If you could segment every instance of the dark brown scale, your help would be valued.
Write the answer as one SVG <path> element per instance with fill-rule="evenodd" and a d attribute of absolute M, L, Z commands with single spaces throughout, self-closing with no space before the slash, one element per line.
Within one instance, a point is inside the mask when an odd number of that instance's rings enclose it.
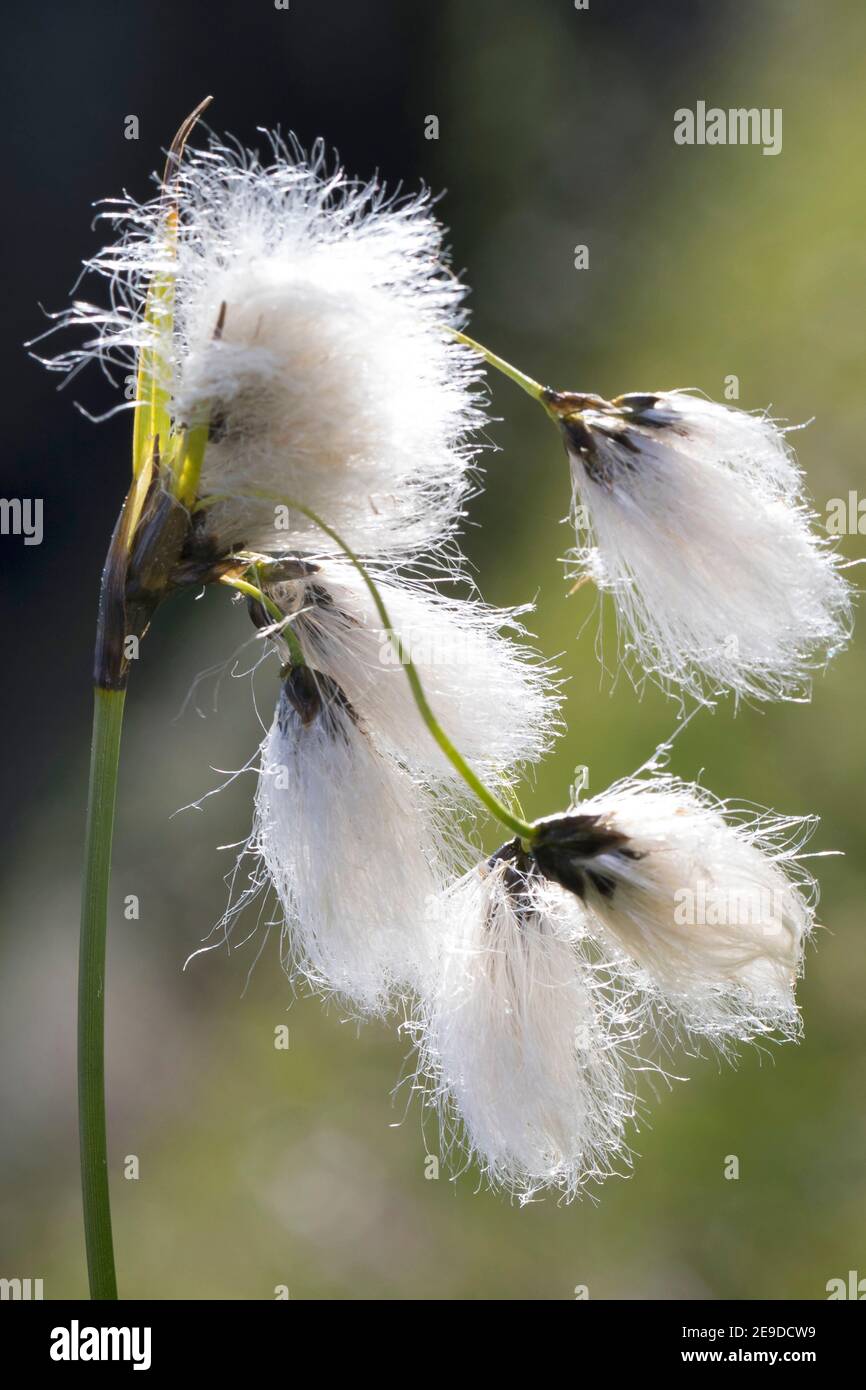
<path fill-rule="evenodd" d="M 309 561 L 298 555 L 286 555 L 267 562 L 260 570 L 268 584 L 272 584 L 295 581 L 306 578 L 319 572 L 320 567 L 317 563 Z"/>
<path fill-rule="evenodd" d="M 207 511 L 192 512 L 184 544 L 171 576 L 173 585 L 177 587 L 215 582 L 223 575 L 237 568 L 238 563 L 233 552 L 244 547 L 239 542 L 228 554 L 220 547 L 214 534 L 207 529 Z"/>
<path fill-rule="evenodd" d="M 273 626 L 274 620 L 264 607 L 260 600 L 247 596 L 245 600 L 248 614 L 256 629 L 263 629 Z"/>
<path fill-rule="evenodd" d="M 298 626 L 305 628 L 313 641 L 317 640 L 315 617 L 303 609 L 313 608 L 328 614 L 331 619 L 345 628 L 354 628 L 362 625 L 362 620 L 336 605 L 333 595 L 323 584 L 313 582 L 305 586 L 301 610 L 298 616 Z"/>
<path fill-rule="evenodd" d="M 333 597 L 329 590 L 322 585 L 317 583 L 306 585 L 305 593 L 311 604 L 319 608 L 330 611 L 335 608 Z M 342 614 L 339 616 L 346 616 Z"/>
<path fill-rule="evenodd" d="M 638 464 L 646 445 L 632 432 L 635 425 L 647 431 L 678 428 L 674 420 L 650 418 L 661 400 L 657 393 L 626 393 L 609 402 L 598 395 L 547 390 L 542 397 L 560 424 L 567 452 L 579 458 L 588 477 L 598 485 L 611 490 L 617 478 L 632 471 Z M 591 424 L 587 417 L 589 413 L 593 418 Z M 611 450 L 615 451 L 615 458 L 611 458 Z"/>
<path fill-rule="evenodd" d="M 658 406 L 659 398 L 657 394 L 649 393 L 627 393 L 615 398 L 611 404 L 619 409 L 627 411 L 638 423 L 659 423 L 654 421 L 646 421 L 643 417 Z"/>
<path fill-rule="evenodd" d="M 632 860 L 642 858 L 641 852 L 631 849 L 626 835 L 605 822 L 601 815 L 575 814 L 551 818 L 537 824 L 531 852 L 537 866 L 545 876 L 585 900 L 589 883 L 608 900 L 615 894 L 616 880 L 609 872 L 593 865 L 592 861 L 604 854 L 614 854 Z"/>
<path fill-rule="evenodd" d="M 591 426 L 582 415 L 562 416 L 559 421 L 567 452 L 571 455 L 578 455 L 589 478 L 600 485 L 610 489 L 617 477 L 635 467 L 641 451 L 641 444 L 632 434 L 626 421 L 619 416 L 612 415 Z M 614 462 L 610 456 L 611 447 L 618 452 Z M 600 447 L 599 439 L 604 438 L 606 447 Z"/>
<path fill-rule="evenodd" d="M 611 411 L 611 403 L 599 395 L 592 393 L 585 393 L 562 391 L 555 391 L 549 388 L 543 392 L 542 398 L 544 402 L 555 413 L 562 418 L 571 415 L 575 415 L 585 410 L 590 409 L 600 412 Z"/>
<path fill-rule="evenodd" d="M 353 724 L 360 726 L 357 713 L 341 689 L 332 678 L 310 667 L 300 665 L 289 668 L 285 675 L 277 716 L 280 731 L 285 734 L 289 731 L 290 710 L 294 711 L 304 727 L 308 727 L 316 718 L 320 719 L 324 728 L 334 736 L 346 736 L 344 725 L 338 714 L 345 714 Z"/>
<path fill-rule="evenodd" d="M 534 916 L 534 910 L 530 888 L 530 880 L 538 874 L 538 869 L 530 854 L 523 849 L 519 839 L 515 839 L 500 847 L 488 860 L 486 867 L 489 871 L 500 869 L 504 886 L 509 896 L 514 911 L 521 925 L 525 925 L 530 917 Z"/>
<path fill-rule="evenodd" d="M 228 433 L 228 422 L 226 412 L 216 404 L 211 410 L 208 422 L 208 443 L 217 444 L 224 441 Z"/>

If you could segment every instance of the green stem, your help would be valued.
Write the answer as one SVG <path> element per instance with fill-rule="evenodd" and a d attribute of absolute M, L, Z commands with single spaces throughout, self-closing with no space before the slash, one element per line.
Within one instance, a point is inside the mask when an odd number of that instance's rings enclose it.
<path fill-rule="evenodd" d="M 252 496 L 292 508 L 308 518 L 334 542 L 359 572 L 370 594 L 382 624 L 394 644 L 398 658 L 403 666 L 417 707 L 425 724 L 438 746 L 479 800 L 500 822 L 523 840 L 531 842 L 536 832 L 529 823 L 514 815 L 484 784 L 470 766 L 439 724 L 427 699 L 418 671 L 394 627 L 378 587 L 359 558 L 339 534 L 311 509 L 289 497 L 255 490 L 246 490 L 233 496 Z M 201 499 L 200 508 L 210 505 L 220 499 Z"/>
<path fill-rule="evenodd" d="M 120 745 L 125 696 L 125 690 L 94 689 L 94 712 L 87 814 L 79 963 L 78 1038 L 79 1121 L 84 1222 L 91 1299 L 116 1300 L 118 1296 L 113 1251 L 107 1154 L 104 1071 L 104 1028 L 105 972 L 108 896 Z"/>
<path fill-rule="evenodd" d="M 454 337 L 460 342 L 477 352 L 493 367 L 518 385 L 538 402 L 544 405 L 544 398 L 547 389 L 532 378 L 466 334 L 456 330 L 452 330 Z"/>
<path fill-rule="evenodd" d="M 306 665 L 303 651 L 287 617 L 273 600 L 259 587 L 241 578 L 222 576 L 219 582 L 259 602 L 281 628 L 280 635 L 285 641 L 291 654 L 293 665 L 298 666 Z"/>

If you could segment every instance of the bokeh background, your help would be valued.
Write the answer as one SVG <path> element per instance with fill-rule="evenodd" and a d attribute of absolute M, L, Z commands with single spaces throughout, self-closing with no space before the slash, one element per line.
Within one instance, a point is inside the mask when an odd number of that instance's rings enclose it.
<path fill-rule="evenodd" d="M 46 1298 L 84 1295 L 75 1116 L 74 999 L 94 608 L 102 554 L 129 475 L 129 417 L 93 426 L 73 406 L 105 411 L 115 400 L 96 370 L 62 392 L 20 346 L 42 326 L 39 306 L 62 308 L 83 258 L 98 246 L 89 205 L 124 188 L 142 197 L 181 116 L 212 91 L 211 125 L 254 142 L 257 126 L 278 125 L 337 147 L 350 171 L 441 190 L 456 265 L 473 285 L 473 332 L 535 375 L 556 385 L 605 392 L 691 385 L 720 398 L 728 375 L 740 377 L 740 404 L 811 425 L 796 438 L 819 508 L 864 486 L 866 215 L 866 9 L 856 0 L 823 3 L 611 0 L 579 13 L 570 0 L 294 1 L 282 12 L 270 0 L 73 3 L 19 7 L 0 51 L 5 122 L 2 495 L 44 497 L 44 544 L 0 537 L 5 781 L 0 986 L 0 1275 L 44 1278 Z M 704 1059 L 654 1105 L 634 1175 L 567 1209 L 549 1198 L 522 1210 L 478 1187 L 475 1175 L 424 1177 L 437 1137 L 403 1087 L 407 1044 L 384 1026 L 357 1027 L 313 1000 L 292 1001 L 272 939 L 248 980 L 258 944 L 185 962 L 225 908 L 224 877 L 251 815 L 249 776 L 194 811 L 173 815 L 247 760 L 260 733 L 246 670 L 248 622 L 222 592 L 162 612 L 133 677 L 125 739 L 109 946 L 108 1073 L 115 1230 L 122 1293 L 133 1298 L 260 1299 L 284 1283 L 296 1299 L 570 1299 L 580 1284 L 595 1298 L 824 1298 L 827 1280 L 866 1269 L 863 784 L 863 639 L 817 681 L 812 704 L 705 712 L 676 740 L 671 767 L 721 793 L 824 818 L 814 847 L 846 852 L 820 862 L 823 930 L 801 990 L 807 1037 L 802 1047 L 747 1052 L 736 1071 Z M 559 559 L 566 547 L 567 474 L 555 435 L 521 392 L 494 380 L 495 444 L 467 540 L 485 597 L 506 604 L 536 598 L 538 643 L 569 678 L 569 732 L 526 797 L 535 814 L 560 806 L 575 764 L 588 764 L 593 791 L 639 765 L 675 725 L 675 704 L 599 671 L 591 592 L 567 598 Z M 681 148 L 673 143 L 673 111 L 702 99 L 711 105 L 783 108 L 783 153 L 771 159 L 755 147 Z M 267 714 L 273 676 L 261 673 L 255 691 Z M 141 920 L 124 920 L 123 898 L 140 896 Z M 575 245 L 590 246 L 590 269 L 574 269 Z M 274 1050 L 274 1028 L 289 1025 L 289 1051 Z M 123 139 L 128 114 L 140 117 L 140 140 Z M 124 1180 L 124 1156 L 138 1156 L 140 1179 Z M 739 1156 L 740 1180 L 724 1179 L 726 1156 Z M 860 535 L 841 542 L 853 560 L 864 553 Z M 439 116 L 439 140 L 424 139 L 428 115 Z"/>

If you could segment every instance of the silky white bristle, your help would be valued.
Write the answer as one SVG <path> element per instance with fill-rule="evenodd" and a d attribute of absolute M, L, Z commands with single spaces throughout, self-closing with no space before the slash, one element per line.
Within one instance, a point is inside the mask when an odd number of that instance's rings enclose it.
<path fill-rule="evenodd" d="M 93 357 L 132 371 L 138 350 L 156 343 L 167 364 L 163 380 L 176 430 L 208 419 L 212 431 L 201 474 L 200 497 L 226 498 L 207 509 L 206 528 L 220 554 L 236 544 L 271 553 L 319 538 L 313 523 L 282 505 L 291 498 L 321 514 L 357 551 L 401 557 L 444 542 L 460 519 L 469 484 L 466 471 L 476 451 L 470 437 L 483 419 L 477 392 L 481 360 L 450 332 L 463 323 L 463 288 L 448 267 L 441 229 L 426 197 L 390 199 L 377 181 L 359 185 L 328 164 L 320 144 L 309 157 L 273 136 L 273 162 L 264 165 L 254 153 L 212 142 L 205 150 L 188 149 L 176 180 L 179 227 L 175 256 L 166 243 L 166 204 L 161 197 L 143 205 L 120 201 L 107 215 L 122 228 L 121 240 L 95 257 L 88 267 L 110 276 L 113 304 L 108 311 L 77 303 L 60 323 L 83 325 L 94 334 L 84 348 L 61 355 L 52 364 L 65 371 Z M 148 286 L 167 273 L 173 277 L 174 327 L 170 343 L 143 316 Z"/>
<path fill-rule="evenodd" d="M 729 689 L 738 696 L 766 699 L 803 696 L 811 674 L 845 644 L 851 627 L 850 591 L 828 542 L 811 528 L 814 519 L 804 498 L 802 474 L 782 432 L 767 418 L 725 407 L 680 390 L 646 396 L 623 397 L 608 407 L 583 410 L 577 433 L 563 425 L 572 468 L 575 516 L 578 527 L 577 569 L 614 597 L 627 663 L 699 698 Z"/>
<path fill-rule="evenodd" d="M 708 1037 L 722 1047 L 761 1036 L 796 1037 L 801 1027 L 794 993 L 814 916 L 815 884 L 798 853 L 815 828 L 815 820 L 737 811 L 697 786 L 664 776 L 625 780 L 575 807 L 569 815 L 597 822 L 590 835 L 613 831 L 624 841 L 585 860 L 574 859 L 589 932 L 611 952 L 614 963 L 633 980 L 632 963 L 638 967 L 642 987 L 654 996 L 664 1017 L 693 1035 Z"/>
<path fill-rule="evenodd" d="M 304 977 L 317 989 L 336 994 L 364 1014 L 382 1014 L 429 970 L 429 915 L 447 874 L 454 871 L 456 849 L 439 828 L 435 801 L 391 758 L 376 747 L 352 709 L 330 690 L 325 690 L 321 711 L 306 725 L 283 694 L 271 729 L 263 744 L 252 848 L 258 852 L 278 896 L 285 920 L 287 960 L 291 971 Z"/>
<path fill-rule="evenodd" d="M 521 640 L 526 634 L 519 620 L 523 610 L 496 610 L 478 600 L 449 598 L 424 585 L 373 574 L 404 652 L 410 655 L 437 720 L 466 759 L 482 774 L 502 780 L 542 758 L 559 730 L 559 696 L 550 667 L 540 661 Z M 271 588 L 272 595 L 283 611 L 293 614 L 292 628 L 310 665 L 332 677 L 384 745 L 421 776 L 452 781 L 459 778 L 423 723 L 395 644 L 384 627 L 363 578 L 349 562 L 330 559 L 312 576 Z"/>
<path fill-rule="evenodd" d="M 543 1187 L 559 1188 L 567 1200 L 630 1162 L 625 1128 L 637 1109 L 627 1061 L 635 1034 L 627 994 L 617 990 L 589 960 L 582 948 L 580 914 L 564 892 L 533 873 L 526 875 L 501 862 L 473 869 L 442 898 L 436 977 L 424 991 L 413 1029 L 420 1049 L 419 1073 L 429 1101 L 438 1107 L 446 1142 L 475 1159 L 488 1180 L 527 1201 Z"/>

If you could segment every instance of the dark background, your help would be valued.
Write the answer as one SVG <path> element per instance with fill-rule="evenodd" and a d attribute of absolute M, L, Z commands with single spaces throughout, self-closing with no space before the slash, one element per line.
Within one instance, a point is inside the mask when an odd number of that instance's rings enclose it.
<path fill-rule="evenodd" d="M 95 368 L 62 391 L 21 346 L 44 326 L 39 307 L 62 309 L 82 260 L 99 246 L 91 204 L 125 189 L 141 198 L 181 117 L 211 91 L 210 125 L 252 143 L 263 125 L 336 146 L 349 172 L 447 191 L 439 208 L 472 291 L 473 333 L 542 380 L 601 393 L 695 385 L 720 399 L 728 374 L 740 376 L 742 405 L 813 424 L 797 438 L 818 508 L 863 486 L 865 14 L 860 3 L 606 3 L 578 13 L 569 0 L 439 0 L 430 4 L 321 0 L 185 3 L 39 5 L 7 18 L 0 60 L 5 154 L 2 495 L 44 498 L 44 544 L 0 537 L 6 869 L 1 890 L 0 1275 L 45 1278 L 48 1298 L 83 1292 L 74 1101 L 74 985 L 95 597 L 105 546 L 129 476 L 129 416 L 93 426 L 73 403 L 99 414 L 117 401 Z M 246 680 L 216 679 L 248 634 L 223 593 L 165 609 L 134 674 L 124 748 L 108 984 L 110 1131 L 121 1291 L 133 1297 L 267 1298 L 284 1282 L 295 1297 L 568 1298 L 580 1283 L 595 1297 L 823 1298 L 827 1280 L 866 1267 L 864 1200 L 862 737 L 863 648 L 858 642 L 817 685 L 814 703 L 702 714 L 677 743 L 673 768 L 719 792 L 825 818 L 816 847 L 844 849 L 847 858 L 820 861 L 825 923 L 802 990 L 807 1042 L 766 1056 L 751 1050 L 736 1073 L 707 1060 L 683 1062 L 693 1079 L 657 1101 L 634 1177 L 569 1210 L 549 1199 L 523 1212 L 476 1188 L 474 1175 L 425 1181 L 423 1157 L 437 1145 L 404 1087 L 391 1099 L 408 1045 L 384 1028 L 347 1026 L 314 1001 L 291 1002 L 272 941 L 243 993 L 255 949 L 183 962 L 223 911 L 230 856 L 215 847 L 244 837 L 251 809 L 249 778 L 195 812 L 171 816 L 249 758 L 259 733 Z M 560 806 L 575 764 L 589 764 L 592 791 L 637 766 L 674 725 L 674 705 L 599 674 L 591 593 L 566 599 L 558 558 L 566 547 L 567 480 L 557 441 L 519 392 L 493 381 L 496 444 L 468 543 L 486 597 L 505 604 L 538 597 L 538 641 L 569 677 L 569 733 L 526 799 L 530 814 Z M 784 108 L 783 153 L 767 159 L 756 148 L 680 148 L 673 144 L 673 110 L 707 104 Z M 274 1052 L 273 1028 L 288 1020 L 292 1049 Z M 124 894 L 141 896 L 141 921 L 123 920 Z M 573 269 L 575 244 L 590 245 L 590 270 Z M 140 1180 L 122 1180 L 125 1155 L 139 1156 Z M 722 1177 L 729 1154 L 740 1157 L 740 1181 Z M 123 139 L 128 114 L 140 118 L 139 141 Z M 440 118 L 439 141 L 423 138 L 428 114 Z M 857 559 L 864 541 L 854 534 L 842 546 Z M 257 681 L 264 717 L 273 691 Z"/>

